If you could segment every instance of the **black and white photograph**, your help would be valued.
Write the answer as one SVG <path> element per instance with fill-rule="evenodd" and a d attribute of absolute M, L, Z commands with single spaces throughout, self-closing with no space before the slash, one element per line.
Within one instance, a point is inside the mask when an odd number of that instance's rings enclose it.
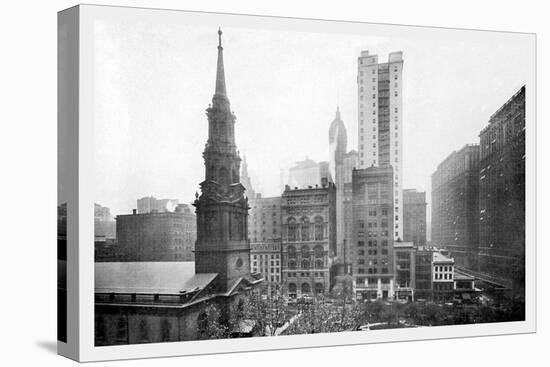
<path fill-rule="evenodd" d="M 347 33 L 248 28 L 222 24 L 217 26 L 110 19 L 93 22 L 93 57 L 94 313 L 94 346 L 347 332 L 376 334 L 377 330 L 525 321 L 526 99 L 534 95 L 529 81 L 529 42 L 511 33 L 498 42 L 479 31 L 452 31 L 448 37 L 431 37 L 429 28 L 420 36 L 408 34 L 408 26 L 395 26 L 389 31 Z"/>

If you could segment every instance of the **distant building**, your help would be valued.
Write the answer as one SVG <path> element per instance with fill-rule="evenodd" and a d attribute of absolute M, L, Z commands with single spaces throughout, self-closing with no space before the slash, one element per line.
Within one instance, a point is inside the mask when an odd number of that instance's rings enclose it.
<path fill-rule="evenodd" d="M 283 225 L 282 252 L 283 258 L 282 262 L 283 292 L 291 297 L 310 296 L 329 293 L 330 287 L 330 275 L 331 259 L 336 253 L 336 223 L 335 186 L 325 178 L 320 186 L 301 189 L 291 189 L 288 185 L 282 196 L 282 221 Z"/>
<path fill-rule="evenodd" d="M 286 184 L 293 188 L 306 188 L 310 186 L 320 185 L 323 178 L 330 180 L 329 163 L 325 161 L 318 163 L 306 157 L 303 161 L 299 161 L 292 167 L 288 171 L 288 176 Z M 283 173 L 281 173 L 281 178 L 282 180 L 287 176 Z"/>
<path fill-rule="evenodd" d="M 352 246 L 353 258 L 353 277 L 355 282 L 356 296 L 360 299 L 386 299 L 394 297 L 393 245 L 394 241 L 392 232 L 393 224 L 393 172 L 392 167 L 370 167 L 370 168 L 353 170 L 353 242 Z"/>
<path fill-rule="evenodd" d="M 113 218 L 108 207 L 101 206 L 100 204 L 95 203 L 94 206 L 94 220 L 97 221 L 111 221 L 114 219 Z"/>
<path fill-rule="evenodd" d="M 341 118 L 340 111 L 337 107 L 336 115 L 329 128 L 329 164 L 330 174 L 336 186 L 336 247 L 335 266 L 340 267 L 335 271 L 339 275 L 343 275 L 347 273 L 348 265 L 345 258 L 346 254 L 345 243 L 346 245 L 345 236 L 344 208 L 345 194 L 345 171 L 346 167 L 345 163 L 347 148 L 347 133 L 346 128 Z"/>
<path fill-rule="evenodd" d="M 152 196 L 148 197 L 144 197 L 137 200 L 137 214 L 144 214 L 154 212 L 173 212 L 179 203 L 179 199 L 157 199 Z"/>
<path fill-rule="evenodd" d="M 426 192 L 418 192 L 413 189 L 407 189 L 403 191 L 403 241 L 408 242 L 412 242 L 417 246 L 426 246 L 426 227 L 427 229 L 426 220 Z"/>
<path fill-rule="evenodd" d="M 114 239 L 116 236 L 116 222 L 112 216 L 109 208 L 102 206 L 98 204 L 94 204 L 94 236 L 96 241 L 104 241 L 107 239 Z"/>
<path fill-rule="evenodd" d="M 256 195 L 252 185 L 251 179 L 248 172 L 248 165 L 246 161 L 246 157 L 244 157 L 243 160 L 243 164 L 241 168 L 241 177 L 240 175 L 241 182 L 245 189 L 245 195 L 248 197 L 249 201 L 254 199 Z"/>
<path fill-rule="evenodd" d="M 478 179 L 479 183 L 479 213 L 475 216 L 479 223 L 479 270 L 510 282 L 512 286 L 521 289 L 525 287 L 525 132 L 525 87 L 523 87 L 513 96 L 497 111 L 490 117 L 488 126 L 482 130 L 479 136 L 481 149 Z"/>
<path fill-rule="evenodd" d="M 380 63 L 377 55 L 372 55 L 367 51 L 362 51 L 358 59 L 358 107 L 359 121 L 358 132 L 359 168 L 393 166 L 393 209 L 394 217 L 392 233 L 394 240 L 403 239 L 403 199 L 402 194 L 403 158 L 403 61 L 402 52 L 393 52 L 389 54 L 388 62 Z"/>
<path fill-rule="evenodd" d="M 460 150 L 449 155 L 443 162 L 439 164 L 432 176 L 432 225 L 431 239 L 434 246 L 447 248 L 455 259 L 458 266 L 473 269 L 477 269 L 477 258 L 479 238 L 478 196 L 479 192 L 479 145 L 466 145 Z"/>
<path fill-rule="evenodd" d="M 179 204 L 174 212 L 154 212 L 142 214 L 118 215 L 116 218 L 117 244 L 121 258 L 117 261 L 127 261 L 131 262 L 142 261 L 194 261 L 193 253 L 196 236 L 196 218 L 190 207 L 184 204 Z"/>
<path fill-rule="evenodd" d="M 250 211 L 248 221 L 248 234 L 251 243 L 262 243 L 275 241 L 281 239 L 281 218 L 282 214 L 281 209 L 282 201 L 282 197 L 263 197 L 259 194 L 256 194 L 256 198 L 249 201 Z"/>

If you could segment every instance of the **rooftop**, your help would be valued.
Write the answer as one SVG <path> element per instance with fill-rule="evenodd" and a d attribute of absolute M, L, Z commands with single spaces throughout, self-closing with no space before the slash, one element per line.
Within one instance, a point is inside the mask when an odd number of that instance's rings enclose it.
<path fill-rule="evenodd" d="M 134 293 L 167 294 L 176 294 L 203 289 L 214 280 L 217 275 L 216 273 L 195 274 L 195 263 L 191 261 L 186 262 L 117 262 L 95 263 L 95 293 Z"/>

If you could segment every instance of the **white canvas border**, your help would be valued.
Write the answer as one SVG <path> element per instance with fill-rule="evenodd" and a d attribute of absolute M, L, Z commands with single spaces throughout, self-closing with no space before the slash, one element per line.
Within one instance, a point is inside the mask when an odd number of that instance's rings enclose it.
<path fill-rule="evenodd" d="M 80 221 L 79 242 L 79 269 L 80 361 L 86 361 L 174 356 L 312 347 L 448 338 L 527 333 L 536 331 L 536 139 L 536 37 L 532 34 L 489 32 L 413 26 L 409 27 L 380 24 L 237 15 L 153 9 L 80 5 L 80 77 L 79 141 L 79 210 Z M 220 340 L 193 341 L 102 347 L 94 347 L 94 251 L 93 240 L 94 236 L 93 205 L 94 201 L 93 156 L 93 21 L 100 19 L 145 19 L 149 21 L 218 26 L 218 25 L 289 30 L 298 32 L 302 31 L 350 33 L 376 35 L 402 35 L 405 30 L 410 37 L 446 38 L 467 39 L 472 38 L 499 39 L 505 35 L 509 37 L 524 37 L 530 48 L 528 57 L 529 71 L 526 90 L 526 254 L 526 321 L 518 322 L 430 327 L 410 329 L 379 330 L 372 333 L 344 332 L 340 333 Z"/>

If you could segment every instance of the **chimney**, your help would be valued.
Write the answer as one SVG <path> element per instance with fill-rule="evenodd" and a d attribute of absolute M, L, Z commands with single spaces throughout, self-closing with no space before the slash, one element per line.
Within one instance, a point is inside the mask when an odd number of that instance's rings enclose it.
<path fill-rule="evenodd" d="M 325 177 L 324 176 L 321 180 L 321 185 L 323 188 L 327 186 L 328 182 L 327 178 Z"/>
<path fill-rule="evenodd" d="M 133 215 L 137 214 L 137 210 L 135 209 L 133 209 L 132 212 Z"/>

